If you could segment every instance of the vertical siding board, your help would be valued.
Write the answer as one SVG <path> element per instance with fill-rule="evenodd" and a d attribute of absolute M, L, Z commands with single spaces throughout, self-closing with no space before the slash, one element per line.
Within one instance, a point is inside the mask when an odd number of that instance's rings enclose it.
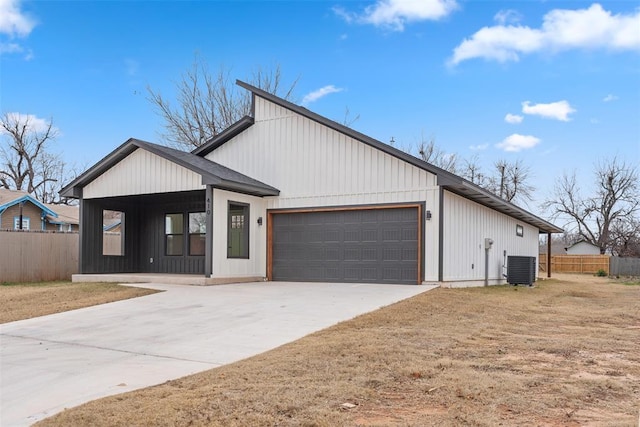
<path fill-rule="evenodd" d="M 410 202 L 422 197 L 430 187 L 435 187 L 435 176 L 334 130 L 289 111 L 260 98 L 256 98 L 259 106 L 256 110 L 255 125 L 207 155 L 210 159 L 280 189 L 280 198 L 271 199 L 270 206 L 276 207 L 395 202 Z M 259 149 L 247 149 L 247 145 L 260 143 Z M 268 112 L 263 112 L 263 106 L 274 107 Z"/>
<path fill-rule="evenodd" d="M 494 280 L 502 280 L 503 251 L 507 250 L 507 255 L 537 256 L 538 248 L 538 229 L 518 221 L 508 216 L 451 193 L 445 192 L 445 206 L 444 277 L 445 281 L 466 280 L 484 280 L 484 238 L 491 238 L 495 241 L 489 252 L 489 279 Z M 525 237 L 516 237 L 515 232 L 516 224 L 523 225 L 525 229 Z M 470 269 L 473 263 L 475 268 Z"/>
<path fill-rule="evenodd" d="M 128 195 L 162 193 L 169 192 L 198 190 L 204 188 L 201 183 L 200 175 L 174 163 L 142 149 L 138 149 L 86 186 L 83 190 L 84 197 L 88 199 Z"/>

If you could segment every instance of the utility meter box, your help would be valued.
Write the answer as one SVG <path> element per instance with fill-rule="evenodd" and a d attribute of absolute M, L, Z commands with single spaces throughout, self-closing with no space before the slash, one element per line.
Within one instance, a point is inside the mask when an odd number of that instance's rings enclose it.
<path fill-rule="evenodd" d="M 492 246 L 494 242 L 491 238 L 485 238 L 484 241 L 484 248 L 486 249 L 490 249 Z"/>

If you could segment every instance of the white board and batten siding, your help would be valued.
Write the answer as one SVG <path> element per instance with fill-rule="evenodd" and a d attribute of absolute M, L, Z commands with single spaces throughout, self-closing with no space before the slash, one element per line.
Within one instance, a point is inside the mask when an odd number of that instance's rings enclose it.
<path fill-rule="evenodd" d="M 503 265 L 505 265 L 504 250 L 506 255 L 529 256 L 537 257 L 539 232 L 537 228 L 517 220 L 511 217 L 449 192 L 445 190 L 444 197 L 443 264 L 443 282 L 472 282 L 477 281 L 476 285 L 483 283 L 485 276 L 485 259 L 484 238 L 491 238 L 494 242 L 489 252 L 489 284 L 505 283 Z M 516 225 L 523 226 L 523 237 L 516 236 Z"/>
<path fill-rule="evenodd" d="M 229 191 L 214 189 L 213 194 L 213 213 L 214 217 L 213 226 L 213 267 L 212 278 L 262 277 L 266 277 L 266 241 L 267 237 L 266 214 L 267 203 L 264 198 L 246 195 Z M 249 221 L 244 225 L 249 227 L 249 259 L 227 258 L 228 239 L 227 219 L 229 202 L 236 202 L 249 205 Z M 258 225 L 257 221 L 259 217 L 263 217 L 263 225 Z"/>
<path fill-rule="evenodd" d="M 145 150 L 139 148 L 133 152 L 83 188 L 83 199 L 132 195 L 199 190 L 206 188 L 202 183 L 202 176 L 188 169 Z"/>
<path fill-rule="evenodd" d="M 281 208 L 413 202 L 426 200 L 428 191 L 437 191 L 435 175 L 414 166 L 323 125 L 257 96 L 254 125 L 208 155 L 208 159 L 238 171 L 280 189 L 279 197 L 270 198 L 269 208 Z"/>
<path fill-rule="evenodd" d="M 438 189 L 435 175 L 312 120 L 262 98 L 255 97 L 255 124 L 206 156 L 208 159 L 278 188 L 280 192 L 279 197 L 266 197 L 268 209 L 389 204 L 394 203 L 425 202 L 425 210 L 431 211 L 432 219 L 426 222 L 423 255 L 425 259 L 425 279 L 437 280 L 437 266 L 434 262 L 438 253 Z"/>

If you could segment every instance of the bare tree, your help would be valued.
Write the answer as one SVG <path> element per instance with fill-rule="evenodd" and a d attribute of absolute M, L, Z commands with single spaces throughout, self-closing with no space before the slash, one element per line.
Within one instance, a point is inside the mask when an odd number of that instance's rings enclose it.
<path fill-rule="evenodd" d="M 489 177 L 483 172 L 482 168 L 479 163 L 479 159 L 477 155 L 475 155 L 468 159 L 464 159 L 462 168 L 460 172 L 461 176 L 471 182 L 481 187 L 487 187 Z"/>
<path fill-rule="evenodd" d="M 433 137 L 428 140 L 427 141 L 423 135 L 417 149 L 419 155 L 422 160 L 435 166 L 455 174 L 457 170 L 457 163 L 458 157 L 456 153 L 447 153 L 435 144 L 435 140 Z"/>
<path fill-rule="evenodd" d="M 637 221 L 636 215 L 640 212 L 640 188 L 638 168 L 615 157 L 597 164 L 594 172 L 596 188 L 593 197 L 584 197 L 578 184 L 575 171 L 570 175 L 564 174 L 561 180 L 557 183 L 552 196 L 542 205 L 550 211 L 554 218 L 567 218 L 567 226 L 573 226 L 581 237 L 600 248 L 601 253 L 613 250 L 616 243 L 615 232 L 616 228 L 623 229 L 622 225 L 628 221 Z"/>
<path fill-rule="evenodd" d="M 488 189 L 501 198 L 514 203 L 518 202 L 525 203 L 533 199 L 533 195 L 534 187 L 528 183 L 531 175 L 530 168 L 519 159 L 513 162 L 509 162 L 505 160 L 499 160 L 494 163 L 495 174 L 490 177 L 485 185 Z"/>
<path fill-rule="evenodd" d="M 25 191 L 33 195 L 38 199 L 46 203 L 61 202 L 57 192 L 64 180 L 65 164 L 58 154 L 50 153 L 48 144 L 56 138 L 58 132 L 51 119 L 47 122 L 30 115 L 14 113 L 4 113 L 0 119 L 0 130 L 3 135 L 3 144 L 0 148 L 0 186 L 9 189 Z"/>
<path fill-rule="evenodd" d="M 499 160 L 494 163 L 492 173 L 485 173 L 479 163 L 478 155 L 475 155 L 468 159 L 463 160 L 463 165 L 460 171 L 461 176 L 473 183 L 481 187 L 510 202 L 519 204 L 522 203 L 526 204 L 533 199 L 534 187 L 529 184 L 531 177 L 530 167 L 526 165 L 520 160 L 509 162 L 505 160 Z"/>
<path fill-rule="evenodd" d="M 251 106 L 250 94 L 238 88 L 230 77 L 231 70 L 221 66 L 216 74 L 211 73 L 205 61 L 196 56 L 192 67 L 182 75 L 181 79 L 175 85 L 177 92 L 175 106 L 159 92 L 148 87 L 148 99 L 158 113 L 165 121 L 163 138 L 168 144 L 181 149 L 191 150 L 202 145 L 244 116 L 250 114 Z M 297 83 L 297 79 L 289 86 L 283 87 L 281 68 L 277 65 L 273 70 L 256 68 L 248 80 L 250 84 L 290 101 Z"/>
<path fill-rule="evenodd" d="M 360 119 L 360 114 L 355 114 L 357 115 L 352 116 L 349 108 L 345 106 L 345 111 L 343 120 L 342 120 L 341 124 L 347 127 L 351 127 L 354 123 Z"/>
<path fill-rule="evenodd" d="M 613 224 L 611 228 L 610 235 L 612 243 L 611 247 L 611 251 L 613 255 L 624 257 L 633 257 L 640 258 L 640 219 L 631 217 L 624 218 L 626 219 L 618 218 Z"/>

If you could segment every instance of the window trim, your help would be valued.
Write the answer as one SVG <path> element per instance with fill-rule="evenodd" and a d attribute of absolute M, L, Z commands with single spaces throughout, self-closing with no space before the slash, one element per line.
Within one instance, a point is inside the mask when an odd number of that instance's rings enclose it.
<path fill-rule="evenodd" d="M 168 212 L 164 214 L 163 228 L 164 230 L 164 256 L 171 257 L 180 257 L 185 256 L 185 244 L 184 240 L 185 222 L 184 223 L 185 213 L 183 212 Z M 167 217 L 170 215 L 180 215 L 182 218 L 182 225 L 180 233 L 167 233 Z M 182 243 L 180 246 L 180 254 L 168 254 L 168 236 L 182 236 Z"/>
<path fill-rule="evenodd" d="M 206 240 L 206 211 L 188 211 L 187 214 L 187 222 L 186 226 L 187 230 L 187 256 L 205 256 L 206 250 L 205 246 L 204 251 L 202 254 L 193 254 L 191 247 L 191 236 L 203 236 Z M 203 214 L 205 219 L 205 229 L 204 233 L 192 233 L 190 225 L 191 225 L 191 214 Z M 205 245 L 206 247 L 206 242 Z"/>
<path fill-rule="evenodd" d="M 227 259 L 250 259 L 250 254 L 249 246 L 250 238 L 250 205 L 251 204 L 229 200 L 227 202 Z M 243 216 L 243 232 L 242 239 L 244 246 L 242 254 L 238 256 L 231 255 L 231 240 L 232 232 L 231 234 L 233 218 L 231 207 L 233 206 L 242 208 Z"/>
<path fill-rule="evenodd" d="M 524 235 L 524 228 L 522 225 L 518 224 L 516 226 L 516 236 L 519 237 L 523 237 Z"/>
<path fill-rule="evenodd" d="M 126 215 L 125 211 L 121 210 L 112 209 L 108 209 L 102 208 L 102 219 L 104 219 L 105 212 L 111 211 L 112 212 L 120 213 L 120 234 L 119 238 L 120 242 L 120 253 L 113 253 L 105 254 L 105 233 L 109 233 L 109 231 L 106 231 L 103 224 L 102 231 L 102 248 L 101 252 L 102 256 L 113 257 L 122 257 L 126 256 L 125 234 L 126 230 Z"/>
<path fill-rule="evenodd" d="M 31 230 L 30 225 L 30 217 L 26 216 L 23 215 L 22 220 L 22 230 L 25 231 L 29 231 Z M 20 216 L 14 216 L 14 230 L 19 230 L 20 228 L 19 229 Z"/>

